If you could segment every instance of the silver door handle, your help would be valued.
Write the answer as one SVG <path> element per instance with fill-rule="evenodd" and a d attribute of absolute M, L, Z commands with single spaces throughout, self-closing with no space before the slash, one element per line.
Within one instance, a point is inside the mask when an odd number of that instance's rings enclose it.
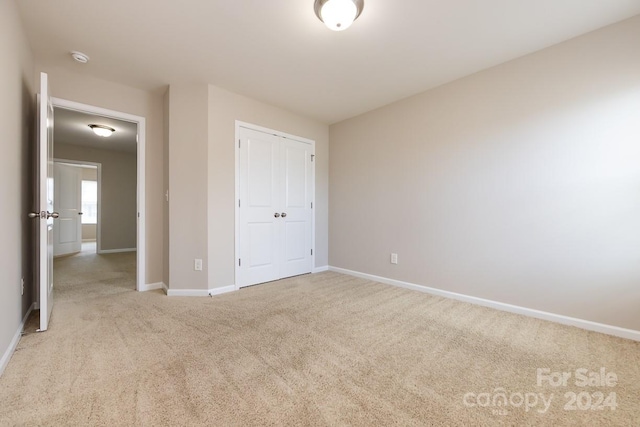
<path fill-rule="evenodd" d="M 34 219 L 36 218 L 40 218 L 40 212 L 31 212 L 29 213 L 28 214 L 28 218 Z"/>
<path fill-rule="evenodd" d="M 275 213 L 274 216 L 275 218 L 279 218 L 280 217 L 280 213 Z"/>
<path fill-rule="evenodd" d="M 47 210 L 47 219 L 52 218 L 56 219 L 59 218 L 59 213 L 57 212 L 48 212 Z"/>
<path fill-rule="evenodd" d="M 78 215 L 83 215 L 83 212 L 78 212 Z"/>
<path fill-rule="evenodd" d="M 287 216 L 287 215 L 284 211 L 281 215 L 283 218 Z"/>

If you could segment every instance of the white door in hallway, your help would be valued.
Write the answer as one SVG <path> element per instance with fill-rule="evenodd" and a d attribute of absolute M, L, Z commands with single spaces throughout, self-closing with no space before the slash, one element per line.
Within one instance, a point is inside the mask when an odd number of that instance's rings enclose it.
<path fill-rule="evenodd" d="M 53 108 L 49 94 L 48 77 L 46 73 L 41 73 L 40 80 L 40 93 L 38 99 L 38 162 L 36 186 L 36 210 L 28 215 L 40 223 L 37 228 L 37 243 L 36 276 L 39 282 L 38 300 L 40 312 L 40 331 L 47 331 L 53 306 L 53 235 L 54 219 L 58 217 L 58 213 L 54 211 L 54 184 L 53 161 Z"/>
<path fill-rule="evenodd" d="M 80 252 L 82 247 L 81 200 L 82 176 L 82 169 L 79 167 L 59 162 L 54 162 L 54 210 L 59 213 L 54 229 L 54 256 L 57 256 Z"/>
<path fill-rule="evenodd" d="M 312 220 L 313 180 L 312 159 L 314 147 L 309 143 L 251 129 L 241 127 L 239 143 L 239 171 L 238 230 L 239 254 L 236 280 L 239 288 L 311 272 L 312 268 Z"/>

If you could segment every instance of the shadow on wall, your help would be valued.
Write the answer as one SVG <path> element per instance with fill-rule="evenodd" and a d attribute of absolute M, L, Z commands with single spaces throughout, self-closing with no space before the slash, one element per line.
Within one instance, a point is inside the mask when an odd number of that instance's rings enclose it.
<path fill-rule="evenodd" d="M 37 182 L 37 140 L 35 126 L 35 101 L 31 85 L 23 79 L 22 84 L 22 101 L 23 109 L 22 116 L 25 121 L 23 127 L 22 144 L 21 181 L 22 185 L 21 198 L 22 248 L 21 261 L 22 272 L 24 283 L 22 299 L 22 316 L 25 316 L 32 304 L 36 300 L 35 265 L 35 246 L 37 220 L 28 218 L 27 213 L 37 210 L 35 187 Z"/>

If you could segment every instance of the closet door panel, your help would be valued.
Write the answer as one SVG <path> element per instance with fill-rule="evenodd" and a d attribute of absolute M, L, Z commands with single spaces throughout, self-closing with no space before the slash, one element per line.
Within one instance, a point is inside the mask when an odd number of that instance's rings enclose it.
<path fill-rule="evenodd" d="M 312 196 L 312 173 L 311 160 L 312 148 L 309 144 L 287 139 L 281 139 L 281 157 L 282 207 L 283 211 L 286 215 L 283 219 L 284 226 L 282 244 L 281 277 L 288 277 L 311 272 L 312 262 L 311 252 L 312 212 L 311 208 Z"/>
<path fill-rule="evenodd" d="M 282 225 L 275 213 L 279 212 L 281 188 L 280 177 L 280 140 L 275 136 L 243 128 L 240 143 L 240 173 L 239 177 L 241 210 L 239 217 L 240 265 L 238 282 L 241 287 L 280 279 L 280 264 Z"/>

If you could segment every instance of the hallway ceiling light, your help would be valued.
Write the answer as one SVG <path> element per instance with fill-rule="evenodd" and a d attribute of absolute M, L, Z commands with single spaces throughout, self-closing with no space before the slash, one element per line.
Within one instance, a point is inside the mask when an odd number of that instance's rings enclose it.
<path fill-rule="evenodd" d="M 94 124 L 89 124 L 91 125 L 88 125 L 93 131 L 96 135 L 103 137 L 110 137 L 115 130 L 116 129 L 107 126 Z"/>
<path fill-rule="evenodd" d="M 362 11 L 364 6 L 364 0 L 315 0 L 314 6 L 314 10 L 319 19 L 330 29 L 334 31 L 341 31 L 346 29 L 358 18 Z"/>

